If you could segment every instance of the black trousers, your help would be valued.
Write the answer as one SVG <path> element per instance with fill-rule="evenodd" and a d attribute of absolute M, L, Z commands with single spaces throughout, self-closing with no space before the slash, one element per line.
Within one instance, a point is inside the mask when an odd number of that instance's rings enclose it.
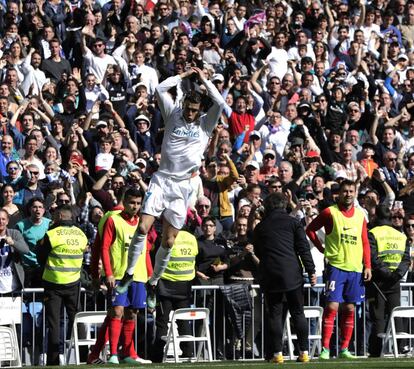
<path fill-rule="evenodd" d="M 381 333 L 385 333 L 387 323 L 393 309 L 401 304 L 400 288 L 398 284 L 398 288 L 388 292 L 383 292 L 388 301 L 386 302 L 376 290 L 374 298 L 369 303 L 369 311 L 372 324 L 371 329 L 371 333 L 369 339 L 369 354 L 374 357 L 379 357 L 382 349 L 382 338 L 376 336 Z M 403 331 L 403 324 L 401 319 L 396 319 L 396 331 L 399 332 Z M 401 346 L 402 340 L 398 340 Z"/>
<path fill-rule="evenodd" d="M 302 286 L 295 290 L 277 293 L 265 293 L 265 302 L 268 315 L 268 320 L 267 335 L 269 340 L 267 348 L 267 356 L 271 356 L 275 353 L 282 352 L 283 330 L 284 323 L 283 316 L 283 312 L 284 296 L 286 299 L 288 309 L 291 315 L 291 320 L 294 326 L 298 339 L 299 350 L 304 351 L 308 350 L 308 327 L 303 308 L 303 303 L 304 299 Z"/>
<path fill-rule="evenodd" d="M 67 333 L 66 337 L 69 338 L 71 333 L 75 316 L 78 310 L 78 305 L 80 288 L 80 284 L 78 283 L 72 285 L 53 285 L 51 284 L 45 285 L 44 300 L 48 333 L 47 365 L 59 365 L 59 349 L 60 327 L 61 310 L 62 304 L 66 308 L 66 312 L 68 317 Z"/>
<path fill-rule="evenodd" d="M 156 309 L 156 335 L 153 349 L 152 360 L 155 362 L 161 362 L 163 357 L 163 350 L 166 342 L 160 338 L 168 334 L 168 325 L 170 312 L 177 309 L 190 307 L 191 303 L 190 299 L 179 299 L 169 298 L 162 296 L 158 296 L 158 303 Z M 189 322 L 185 321 L 177 321 L 180 335 L 188 335 L 192 334 Z M 183 352 L 184 357 L 192 357 L 192 343 L 182 343 L 180 347 Z"/>

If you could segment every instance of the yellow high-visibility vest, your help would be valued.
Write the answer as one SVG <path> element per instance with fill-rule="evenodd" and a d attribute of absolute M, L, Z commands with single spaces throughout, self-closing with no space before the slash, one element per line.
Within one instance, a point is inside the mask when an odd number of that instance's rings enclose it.
<path fill-rule="evenodd" d="M 114 223 L 116 235 L 114 243 L 111 245 L 110 250 L 111 265 L 114 278 L 118 280 L 122 279 L 127 268 L 128 260 L 128 250 L 132 239 L 138 225 L 131 225 L 122 217 L 120 213 L 115 213 L 110 216 Z M 139 257 L 134 270 L 134 276 L 133 280 L 137 282 L 146 282 L 148 279 L 146 263 L 146 242 L 145 240 L 143 252 Z"/>
<path fill-rule="evenodd" d="M 88 240 L 82 230 L 75 226 L 59 226 L 48 231 L 47 234 L 50 240 L 51 248 L 45 267 L 43 275 L 43 280 L 57 284 L 67 284 L 75 282 L 80 279 L 80 275 L 82 266 L 84 252 L 88 243 Z"/>
<path fill-rule="evenodd" d="M 358 272 L 362 272 L 363 268 L 363 253 L 362 232 L 363 224 L 365 217 L 363 212 L 357 208 L 354 209 L 354 216 L 350 218 L 344 216 L 337 205 L 329 207 L 331 215 L 333 219 L 333 225 L 332 232 L 325 235 L 325 256 L 331 265 L 342 270 Z"/>
<path fill-rule="evenodd" d="M 172 281 L 190 281 L 194 279 L 195 275 L 195 260 L 198 253 L 198 244 L 195 236 L 185 231 L 180 231 L 176 238 L 171 252 L 171 256 L 164 273 L 162 274 L 161 279 Z"/>
<path fill-rule="evenodd" d="M 407 236 L 392 227 L 387 225 L 383 225 L 374 228 L 370 231 L 374 236 L 377 242 L 378 256 L 388 267 L 392 271 L 396 270 L 403 258 L 406 246 Z"/>

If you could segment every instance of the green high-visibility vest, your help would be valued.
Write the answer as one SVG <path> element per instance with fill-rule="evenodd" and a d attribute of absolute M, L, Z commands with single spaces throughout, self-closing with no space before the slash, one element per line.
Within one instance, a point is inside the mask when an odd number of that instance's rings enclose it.
<path fill-rule="evenodd" d="M 67 284 L 75 282 L 80 279 L 80 275 L 83 259 L 83 255 L 88 242 L 87 238 L 81 229 L 75 226 L 59 226 L 48 231 L 47 234 L 50 240 L 51 248 L 45 267 L 43 275 L 43 280 L 56 284 Z"/>
<path fill-rule="evenodd" d="M 176 238 L 171 252 L 171 256 L 164 273 L 162 274 L 161 279 L 172 281 L 190 281 L 194 279 L 195 275 L 195 260 L 198 253 L 198 244 L 196 238 L 188 232 L 184 231 L 180 231 Z"/>
<path fill-rule="evenodd" d="M 384 225 L 373 228 L 370 232 L 374 235 L 377 242 L 378 256 L 388 267 L 392 271 L 396 270 L 403 258 L 406 246 L 407 237 L 402 233 L 390 226 Z"/>

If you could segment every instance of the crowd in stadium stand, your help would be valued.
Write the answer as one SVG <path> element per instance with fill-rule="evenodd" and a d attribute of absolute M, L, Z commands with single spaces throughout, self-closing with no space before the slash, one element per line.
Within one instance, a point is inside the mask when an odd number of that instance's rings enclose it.
<path fill-rule="evenodd" d="M 45 256 L 40 249 L 44 244 L 47 232 L 69 205 L 74 223 L 86 234 L 88 246 L 83 256 L 82 284 L 92 294 L 98 284 L 105 290 L 105 279 L 99 271 L 99 252 L 94 254 L 92 248 L 101 248 L 99 224 L 106 212 L 121 209 L 124 192 L 135 187 L 143 196 L 162 159 L 161 147 L 166 129 L 157 97 L 157 86 L 168 78 L 194 71 L 167 92 L 176 106 L 194 92 L 201 95 L 203 114 L 214 104 L 202 79 L 210 80 L 225 101 L 224 108 L 210 138 L 199 169 L 191 178 L 192 194 L 184 229 L 198 239 L 195 285 L 249 285 L 257 283 L 258 259 L 253 246 L 252 233 L 264 216 L 263 200 L 272 193 L 285 193 L 288 213 L 306 228 L 319 213 L 336 202 L 342 180 L 356 182 L 355 207 L 363 211 L 369 230 L 375 225 L 378 208 L 389 210 L 389 225 L 407 237 L 410 247 L 414 239 L 414 2 L 410 0 L 235 0 L 228 1 L 210 0 L 0 0 L 0 205 L 4 211 L 0 213 L 0 293 L 5 295 L 23 288 L 43 287 Z M 156 251 L 161 242 L 161 221 L 156 221 L 147 238 L 147 279 L 151 276 Z M 324 255 L 309 241 L 319 283 L 323 283 Z M 258 353 L 254 338 L 258 332 L 250 332 L 243 348 L 253 357 Z M 235 334 L 231 342 L 237 351 L 242 350 L 238 323 L 233 321 Z M 217 357 L 224 358 L 225 344 L 222 338 L 216 338 Z M 10 229 L 19 231 L 25 241 L 11 241 Z M 394 281 L 411 280 L 411 266 L 407 274 Z M 252 304 L 260 305 L 258 294 L 252 294 Z M 10 255 L 17 250 L 21 257 L 10 260 Z M 207 298 L 207 306 L 213 308 L 212 299 Z M 251 325 L 257 331 L 260 322 Z M 323 239 L 323 229 L 317 233 Z"/>

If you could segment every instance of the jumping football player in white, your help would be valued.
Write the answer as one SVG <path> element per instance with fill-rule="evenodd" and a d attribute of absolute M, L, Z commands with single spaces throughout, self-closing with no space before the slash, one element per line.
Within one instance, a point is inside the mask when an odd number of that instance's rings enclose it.
<path fill-rule="evenodd" d="M 185 223 L 188 205 L 192 190 L 190 183 L 190 179 L 197 174 L 209 139 L 221 115 L 225 103 L 220 93 L 199 68 L 194 67 L 180 75 L 168 78 L 156 87 L 156 95 L 159 107 L 165 123 L 165 129 L 161 153 L 161 162 L 158 170 L 153 176 L 145 197 L 138 227 L 129 247 L 128 266 L 124 277 L 117 288 L 118 293 L 124 293 L 132 279 L 135 265 L 144 247 L 145 238 L 156 218 L 163 215 L 162 243 L 156 254 L 154 272 L 148 283 L 153 288 L 167 266 L 176 236 Z M 199 81 L 205 86 L 212 103 L 206 114 L 202 114 L 202 95 L 194 91 L 189 92 L 185 97 L 182 108 L 175 102 L 168 91 L 173 87 L 177 87 L 177 97 L 183 94 L 180 87 L 182 79 L 186 78 L 196 73 Z M 149 307 L 151 296 L 148 300 Z"/>

